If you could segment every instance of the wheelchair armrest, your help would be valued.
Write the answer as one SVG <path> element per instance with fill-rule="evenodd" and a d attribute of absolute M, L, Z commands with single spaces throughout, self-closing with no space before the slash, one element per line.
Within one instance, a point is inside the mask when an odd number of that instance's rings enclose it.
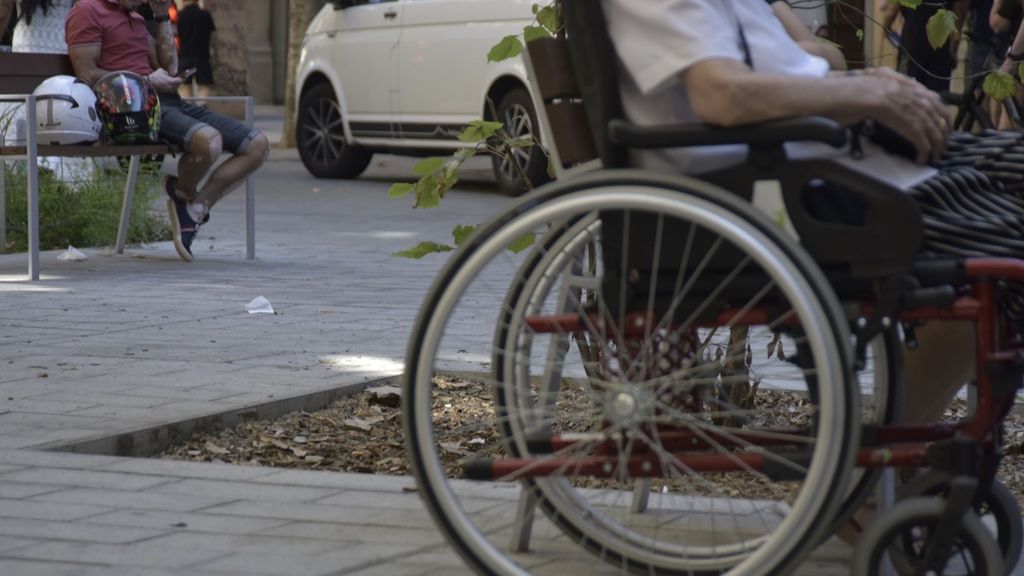
<path fill-rule="evenodd" d="M 665 148 L 735 144 L 746 144 L 754 147 L 779 145 L 791 141 L 811 141 L 824 143 L 839 149 L 846 145 L 848 137 L 847 130 L 839 124 L 829 119 L 818 117 L 807 117 L 772 121 L 731 128 L 714 127 L 704 124 L 675 124 L 652 126 L 639 126 L 620 119 L 612 120 L 609 124 L 609 137 L 613 143 L 631 148 Z"/>

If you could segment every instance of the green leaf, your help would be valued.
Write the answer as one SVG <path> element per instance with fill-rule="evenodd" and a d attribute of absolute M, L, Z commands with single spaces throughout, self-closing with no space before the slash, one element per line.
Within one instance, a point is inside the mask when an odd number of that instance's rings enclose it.
<path fill-rule="evenodd" d="M 443 157 L 430 157 L 419 162 L 414 166 L 413 171 L 417 176 L 426 176 L 434 173 L 443 168 L 447 159 Z"/>
<path fill-rule="evenodd" d="M 857 39 L 862 42 L 863 42 L 864 38 L 864 30 L 862 29 L 857 29 L 856 34 Z"/>
<path fill-rule="evenodd" d="M 460 164 L 463 163 L 476 155 L 478 149 L 470 147 L 461 148 L 454 152 L 452 158 Z"/>
<path fill-rule="evenodd" d="M 393 256 L 402 257 L 412 259 L 419 259 L 429 254 L 449 252 L 453 250 L 453 247 L 441 244 L 435 242 L 425 241 L 412 248 L 406 250 L 393 253 Z"/>
<path fill-rule="evenodd" d="M 540 25 L 546 29 L 550 34 L 554 35 L 558 30 L 558 23 L 557 14 L 554 4 L 545 7 L 535 12 L 537 21 Z"/>
<path fill-rule="evenodd" d="M 510 35 L 505 37 L 490 49 L 487 56 L 487 62 L 498 62 L 513 58 L 517 56 L 522 52 L 523 45 L 516 35 Z"/>
<path fill-rule="evenodd" d="M 508 250 L 514 253 L 518 253 L 531 247 L 535 242 L 535 237 L 534 233 L 528 233 L 509 245 Z"/>
<path fill-rule="evenodd" d="M 439 207 L 442 195 L 441 188 L 442 184 L 441 179 L 437 176 L 432 174 L 421 178 L 416 184 L 416 208 L 434 208 Z"/>
<path fill-rule="evenodd" d="M 986 76 L 983 86 L 984 93 L 996 100 L 1001 101 L 1014 95 L 1016 91 L 1016 82 L 1010 74 L 997 70 L 994 70 Z"/>
<path fill-rule="evenodd" d="M 553 35 L 548 30 L 543 27 L 537 26 L 526 26 L 524 29 L 524 39 L 527 44 L 537 39 L 549 38 Z"/>
<path fill-rule="evenodd" d="M 415 189 L 416 184 L 412 183 L 396 183 L 389 188 L 388 193 L 389 198 L 399 198 L 407 195 Z"/>
<path fill-rule="evenodd" d="M 913 9 L 917 8 L 922 4 L 923 0 L 899 0 L 900 6 L 907 7 Z"/>
<path fill-rule="evenodd" d="M 457 225 L 452 231 L 452 235 L 456 246 L 461 246 L 464 241 L 474 232 L 476 231 L 477 227 L 468 225 Z"/>
<path fill-rule="evenodd" d="M 819 36 L 815 36 L 816 40 L 835 47 L 841 49 L 842 45 L 827 38 Z M 863 30 L 859 30 L 858 38 L 863 40 Z"/>
<path fill-rule="evenodd" d="M 928 40 L 933 49 L 937 50 L 946 44 L 952 35 L 956 33 L 956 28 L 957 18 L 954 12 L 944 9 L 939 9 L 928 21 L 926 28 Z"/>
<path fill-rule="evenodd" d="M 475 120 L 470 122 L 466 129 L 458 136 L 458 140 L 464 142 L 480 142 L 491 138 L 496 132 L 502 128 L 502 124 L 498 122 Z"/>

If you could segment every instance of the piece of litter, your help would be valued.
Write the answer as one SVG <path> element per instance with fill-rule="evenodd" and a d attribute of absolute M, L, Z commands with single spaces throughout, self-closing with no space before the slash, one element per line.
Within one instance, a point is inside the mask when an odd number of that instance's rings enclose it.
<path fill-rule="evenodd" d="M 65 261 L 84 261 L 88 259 L 86 255 L 74 247 L 69 245 L 68 249 L 64 252 L 58 256 L 58 260 Z"/>
<path fill-rule="evenodd" d="M 274 310 L 269 300 L 262 296 L 258 296 L 249 303 L 245 305 L 246 310 L 251 314 L 275 314 Z"/>

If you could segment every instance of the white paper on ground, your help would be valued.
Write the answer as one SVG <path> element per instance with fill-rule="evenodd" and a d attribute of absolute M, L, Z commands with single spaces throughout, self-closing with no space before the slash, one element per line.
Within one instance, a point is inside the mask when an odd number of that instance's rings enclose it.
<path fill-rule="evenodd" d="M 58 256 L 58 260 L 65 261 L 84 261 L 88 259 L 86 255 L 74 247 L 69 245 L 68 249 L 62 253 Z"/>
<path fill-rule="evenodd" d="M 275 313 L 269 300 L 262 296 L 258 296 L 252 300 L 252 301 L 245 305 L 246 310 L 251 314 L 273 314 Z"/>

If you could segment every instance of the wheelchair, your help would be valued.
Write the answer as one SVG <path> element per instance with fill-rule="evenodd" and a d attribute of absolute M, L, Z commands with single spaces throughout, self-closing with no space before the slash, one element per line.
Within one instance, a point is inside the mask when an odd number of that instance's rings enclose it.
<path fill-rule="evenodd" d="M 1001 455 L 1000 423 L 1012 406 L 1024 372 L 1024 359 L 997 310 L 1003 282 L 1024 280 L 1024 261 L 990 258 L 921 258 L 921 211 L 907 193 L 827 160 L 786 159 L 785 142 L 814 141 L 843 148 L 847 130 L 824 119 L 788 120 L 735 129 L 682 126 L 639 127 L 624 121 L 600 4 L 584 0 L 562 0 L 567 35 L 530 42 L 526 62 L 533 82 L 537 114 L 557 179 L 522 197 L 468 238 L 445 264 L 422 304 L 408 344 L 403 402 L 406 443 L 420 494 L 441 533 L 475 571 L 490 574 L 636 573 L 653 574 L 786 574 L 801 570 L 809 555 L 873 496 L 887 470 L 920 471 L 861 536 L 852 561 L 854 574 L 1002 574 L 1017 562 L 1021 548 L 1020 510 L 995 475 Z M 977 335 L 976 403 L 972 415 L 960 422 L 900 425 L 901 351 L 921 322 L 971 322 Z M 745 143 L 749 151 L 746 164 L 692 178 L 630 169 L 629 150 Z M 817 200 L 838 190 L 849 205 L 840 220 Z"/>

